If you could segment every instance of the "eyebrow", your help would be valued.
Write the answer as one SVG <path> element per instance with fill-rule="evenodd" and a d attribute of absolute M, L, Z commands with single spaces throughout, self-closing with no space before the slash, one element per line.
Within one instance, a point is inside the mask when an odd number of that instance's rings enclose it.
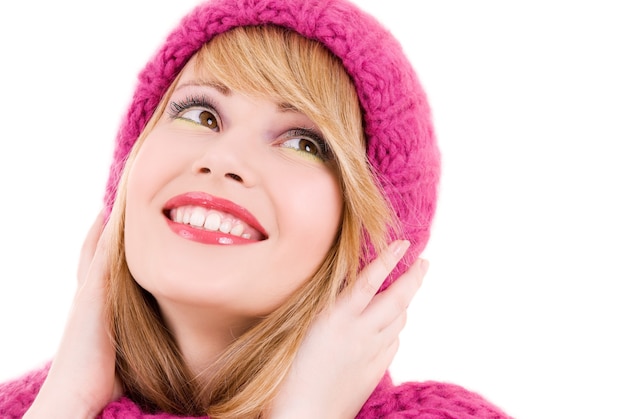
<path fill-rule="evenodd" d="M 201 80 L 199 81 L 192 81 L 186 82 L 181 84 L 176 87 L 175 91 L 187 87 L 208 87 L 213 88 L 218 91 L 225 96 L 229 96 L 232 92 L 227 86 L 221 83 L 213 81 L 207 80 Z M 282 102 L 277 105 L 279 112 L 290 112 L 303 113 L 295 106 L 287 102 Z"/>
<path fill-rule="evenodd" d="M 214 89 L 218 91 L 223 95 L 227 96 L 231 94 L 231 90 L 223 84 L 218 82 L 203 80 L 198 81 L 192 81 L 183 83 L 177 86 L 175 90 L 176 91 L 183 88 L 191 86 L 194 87 L 209 87 Z"/>
<path fill-rule="evenodd" d="M 295 112 L 302 113 L 297 107 L 287 102 L 282 102 L 277 105 L 279 111 L 282 112 Z"/>

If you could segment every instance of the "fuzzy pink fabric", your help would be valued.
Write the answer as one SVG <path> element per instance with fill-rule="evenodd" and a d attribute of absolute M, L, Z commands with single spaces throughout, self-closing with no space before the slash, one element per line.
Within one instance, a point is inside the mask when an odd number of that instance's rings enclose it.
<path fill-rule="evenodd" d="M 119 178 L 129 151 L 151 116 L 165 91 L 188 60 L 201 46 L 217 34 L 238 26 L 269 24 L 281 25 L 320 42 L 341 59 L 347 71 L 352 77 L 358 93 L 364 114 L 369 159 L 376 172 L 387 196 L 402 222 L 403 236 L 413 243 L 405 259 L 406 265 L 397 268 L 384 285 L 383 289 L 417 258 L 427 243 L 435 208 L 440 169 L 440 157 L 434 134 L 429 106 L 424 92 L 412 67 L 395 38 L 372 17 L 345 0 L 214 0 L 197 6 L 167 38 L 165 43 L 140 74 L 135 94 L 118 134 L 105 197 L 105 205 L 109 212 L 115 197 Z"/>
<path fill-rule="evenodd" d="M 511 419 L 510 417 L 477 394 L 455 385 L 437 382 L 407 383 L 395 387 L 387 374 L 364 406 L 355 419 L 389 419 L 412 418 L 435 419 Z M 20 419 L 33 401 L 46 376 L 47 367 L 30 373 L 19 379 L 0 385 L 0 419 Z M 144 412 L 135 404 L 127 398 L 121 398 L 105 407 L 99 418 L 104 419 L 194 419 L 190 417 L 176 416 L 164 413 L 149 414 Z"/>
<path fill-rule="evenodd" d="M 434 213 L 440 170 L 440 158 L 432 126 L 430 111 L 425 94 L 411 65 L 394 37 L 374 19 L 345 0 L 212 0 L 195 8 L 168 37 L 165 43 L 140 74 L 136 90 L 118 133 L 105 198 L 105 206 L 108 214 L 115 199 L 118 181 L 129 152 L 168 87 L 185 64 L 200 47 L 214 36 L 236 26 L 266 24 L 281 25 L 322 43 L 341 59 L 356 86 L 364 114 L 369 159 L 402 223 L 404 236 L 414 244 L 406 258 L 409 264 L 420 254 L 427 242 Z M 434 382 L 410 383 L 394 386 L 387 374 L 363 407 L 357 418 L 361 419 L 424 418 L 428 419 L 509 418 L 506 414 L 480 396 L 456 385 Z M 20 418 L 32 403 L 47 373 L 47 367 L 0 386 L 0 419 Z M 126 397 L 107 405 L 99 417 L 106 419 L 121 418 L 173 419 L 177 417 L 167 414 L 147 414 Z M 386 286 L 405 268 L 400 267 L 389 277 Z"/>

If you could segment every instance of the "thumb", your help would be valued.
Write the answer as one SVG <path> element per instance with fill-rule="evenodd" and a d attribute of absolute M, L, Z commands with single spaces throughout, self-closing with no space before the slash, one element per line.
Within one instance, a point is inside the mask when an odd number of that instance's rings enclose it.
<path fill-rule="evenodd" d="M 85 238 L 81 248 L 77 273 L 77 277 L 79 286 L 83 284 L 88 273 L 89 269 L 97 248 L 98 242 L 102 233 L 104 225 L 104 217 L 102 213 L 99 213 L 92 224 Z"/>
<path fill-rule="evenodd" d="M 410 244 L 408 240 L 398 240 L 393 242 L 375 259 L 361 271 L 349 297 L 351 309 L 357 315 L 361 313 L 369 304 L 380 288 L 386 278 L 405 254 Z"/>

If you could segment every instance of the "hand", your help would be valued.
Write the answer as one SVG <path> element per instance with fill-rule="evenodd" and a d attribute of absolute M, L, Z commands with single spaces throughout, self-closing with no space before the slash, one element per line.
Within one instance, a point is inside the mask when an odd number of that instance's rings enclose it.
<path fill-rule="evenodd" d="M 399 334 L 406 322 L 406 309 L 421 284 L 428 267 L 427 261 L 419 259 L 385 291 L 376 294 L 380 286 L 405 253 L 409 245 L 408 241 L 395 241 L 360 273 L 353 288 L 340 295 L 335 305 L 326 310 L 316 319 L 298 351 L 293 365 L 272 407 L 271 418 L 354 418 L 373 391 L 390 365 L 399 347 Z"/>
<path fill-rule="evenodd" d="M 115 349 L 109 335 L 104 312 L 107 269 L 106 253 L 108 246 L 108 228 L 103 229 L 103 216 L 99 215 L 89 231 L 82 248 L 78 271 L 78 287 L 61 342 L 46 379 L 32 406 L 23 418 L 94 418 L 109 402 L 121 396 L 121 388 L 115 377 Z"/>

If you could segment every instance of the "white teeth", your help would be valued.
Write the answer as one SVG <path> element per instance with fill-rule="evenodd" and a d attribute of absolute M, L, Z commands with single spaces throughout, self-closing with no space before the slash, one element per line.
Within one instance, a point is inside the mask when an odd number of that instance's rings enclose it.
<path fill-rule="evenodd" d="M 237 224 L 231 229 L 230 233 L 231 235 L 240 236 L 242 235 L 244 230 L 244 226 L 241 224 Z"/>
<path fill-rule="evenodd" d="M 204 228 L 208 230 L 215 231 L 217 231 L 220 226 L 221 222 L 221 218 L 219 214 L 215 212 L 209 212 L 204 223 Z"/>
<path fill-rule="evenodd" d="M 252 238 L 250 233 L 244 233 L 247 225 L 238 220 L 234 220 L 214 210 L 206 210 L 205 208 L 192 206 L 185 206 L 183 207 L 175 208 L 170 211 L 170 217 L 174 222 L 184 224 L 190 225 L 197 228 L 203 228 L 210 231 L 217 231 L 235 236 L 241 237 L 247 239 Z"/>
<path fill-rule="evenodd" d="M 186 224 L 190 224 L 191 210 L 190 208 L 184 208 L 183 212 L 183 216 L 182 223 Z"/>
<path fill-rule="evenodd" d="M 183 212 L 177 209 L 173 209 L 171 213 L 171 217 L 173 220 L 174 221 L 178 223 L 182 223 L 183 219 Z"/>
<path fill-rule="evenodd" d="M 219 231 L 223 232 L 224 233 L 229 233 L 232 227 L 232 223 L 230 221 L 226 220 L 224 221 L 223 221 L 219 227 Z"/>
<path fill-rule="evenodd" d="M 205 221 L 204 211 L 199 208 L 195 208 L 191 213 L 191 215 L 189 219 L 189 224 L 196 227 L 201 227 L 204 225 Z"/>

